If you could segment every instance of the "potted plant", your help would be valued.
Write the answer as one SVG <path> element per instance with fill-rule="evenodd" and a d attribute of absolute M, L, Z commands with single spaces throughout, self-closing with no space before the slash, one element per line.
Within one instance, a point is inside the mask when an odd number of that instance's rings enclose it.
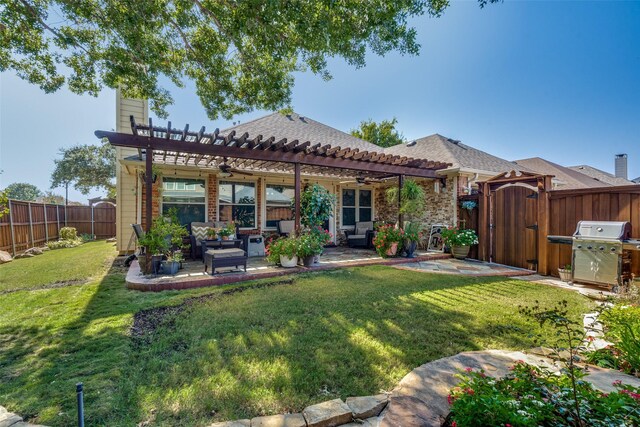
<path fill-rule="evenodd" d="M 321 226 L 332 216 L 336 202 L 336 196 L 328 192 L 325 188 L 318 184 L 307 185 L 301 195 L 300 205 L 301 223 L 308 229 Z"/>
<path fill-rule="evenodd" d="M 313 266 L 315 257 L 322 253 L 323 245 L 323 235 L 315 232 L 308 232 L 303 234 L 298 238 L 297 253 L 298 257 L 302 259 L 304 266 L 309 267 Z"/>
<path fill-rule="evenodd" d="M 571 264 L 567 264 L 562 268 L 558 268 L 558 272 L 561 280 L 564 282 L 570 282 L 572 277 L 572 266 Z"/>
<path fill-rule="evenodd" d="M 414 222 L 410 222 L 404 229 L 404 233 L 405 241 L 404 246 L 407 258 L 413 258 L 415 257 L 414 253 L 420 240 L 422 236 L 419 225 Z"/>
<path fill-rule="evenodd" d="M 229 240 L 229 237 L 234 233 L 231 231 L 226 227 L 222 227 L 217 230 L 217 234 L 219 235 L 222 240 Z"/>
<path fill-rule="evenodd" d="M 468 255 L 471 245 L 478 244 L 478 237 L 475 231 L 471 229 L 461 229 L 457 227 L 448 227 L 450 228 L 443 229 L 441 234 L 444 241 L 451 249 L 453 256 L 457 259 L 465 259 Z"/>
<path fill-rule="evenodd" d="M 208 238 L 214 240 L 219 240 L 220 238 L 219 234 L 219 230 L 216 228 L 208 228 L 206 233 Z"/>
<path fill-rule="evenodd" d="M 399 243 L 404 240 L 404 231 L 401 229 L 393 225 L 387 224 L 388 225 L 383 225 L 378 228 L 376 235 L 373 240 L 373 243 L 377 253 L 384 258 L 397 255 L 399 247 Z"/>
<path fill-rule="evenodd" d="M 151 273 L 156 274 L 159 272 L 160 264 L 164 257 L 174 248 L 181 248 L 182 244 L 182 238 L 188 234 L 187 230 L 176 221 L 163 217 L 157 217 L 154 221 L 150 229 L 139 241 L 140 245 L 145 247 L 145 252 L 150 258 L 144 264 L 143 274 L 147 274 Z"/>
<path fill-rule="evenodd" d="M 166 260 L 161 262 L 162 272 L 165 274 L 176 275 L 180 267 L 180 264 L 183 259 L 183 255 L 181 249 L 175 251 L 169 252 Z"/>
<path fill-rule="evenodd" d="M 294 236 L 287 237 L 282 237 L 271 242 L 266 248 L 267 256 L 267 260 L 275 264 L 279 263 L 282 267 L 289 268 L 296 267 L 298 262 L 297 250 L 298 248 L 298 239 Z"/>
<path fill-rule="evenodd" d="M 312 233 L 318 241 L 320 248 L 319 253 L 314 256 L 314 263 L 318 263 L 320 255 L 324 252 L 324 247 L 330 243 L 333 236 L 329 231 L 324 229 L 320 226 L 316 226 L 311 228 L 310 233 Z"/>

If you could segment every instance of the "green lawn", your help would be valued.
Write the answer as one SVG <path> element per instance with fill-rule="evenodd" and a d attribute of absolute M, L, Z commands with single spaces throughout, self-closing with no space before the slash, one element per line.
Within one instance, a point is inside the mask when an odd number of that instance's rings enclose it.
<path fill-rule="evenodd" d="M 0 266 L 0 276 L 5 289 L 26 288 L 83 276 L 59 264 L 70 254 L 84 251 L 84 276 L 93 277 L 90 282 L 52 289 L 34 289 L 0 294 L 0 404 L 38 423 L 60 426 L 73 424 L 75 413 L 75 382 L 85 383 L 87 425 L 131 426 L 146 420 L 151 425 L 204 425 L 219 420 L 299 410 L 310 403 L 353 395 L 365 395 L 391 389 L 408 371 L 425 362 L 462 351 L 489 348 L 530 348 L 530 326 L 517 312 L 517 306 L 538 300 L 545 306 L 566 298 L 575 317 L 589 309 L 589 302 L 576 293 L 529 283 L 498 278 L 466 278 L 404 271 L 386 267 L 362 267 L 296 276 L 295 283 L 222 294 L 235 286 L 178 292 L 144 293 L 124 289 L 124 268 L 103 269 L 104 263 L 114 260 L 114 247 L 101 241 L 76 248 L 53 251 L 36 258 Z M 184 310 L 165 319 L 149 340 L 133 340 L 128 333 L 136 311 L 180 303 L 187 298 L 206 295 L 213 298 L 188 304 Z M 30 262 L 39 262 L 34 270 Z"/>

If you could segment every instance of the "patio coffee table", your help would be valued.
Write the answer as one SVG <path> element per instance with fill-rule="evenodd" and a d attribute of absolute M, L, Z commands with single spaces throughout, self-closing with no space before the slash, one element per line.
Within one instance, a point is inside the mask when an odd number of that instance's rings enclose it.
<path fill-rule="evenodd" d="M 211 275 L 215 275 L 215 268 L 227 267 L 231 267 L 235 266 L 237 270 L 241 264 L 244 268 L 245 273 L 246 271 L 247 255 L 244 250 L 237 248 L 230 248 L 226 249 L 209 249 L 204 252 L 203 258 L 205 265 L 205 273 L 207 273 L 208 267 L 210 264 L 212 269 Z"/>

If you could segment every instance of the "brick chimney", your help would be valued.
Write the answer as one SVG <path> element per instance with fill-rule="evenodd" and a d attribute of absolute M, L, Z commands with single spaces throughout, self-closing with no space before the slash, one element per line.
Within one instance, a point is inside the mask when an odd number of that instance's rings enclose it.
<path fill-rule="evenodd" d="M 627 154 L 617 154 L 615 157 L 615 177 L 620 178 L 628 179 L 627 164 Z"/>

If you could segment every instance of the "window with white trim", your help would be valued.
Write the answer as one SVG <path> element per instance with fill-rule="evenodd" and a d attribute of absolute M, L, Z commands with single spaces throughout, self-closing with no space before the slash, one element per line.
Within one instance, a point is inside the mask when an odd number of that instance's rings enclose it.
<path fill-rule="evenodd" d="M 233 220 L 240 228 L 255 228 L 257 223 L 256 218 L 256 187 L 254 182 L 248 182 L 220 181 L 218 189 L 218 217 L 219 221 L 229 222 Z"/>
<path fill-rule="evenodd" d="M 204 222 L 206 219 L 206 208 L 205 181 L 201 179 L 167 177 L 163 178 L 162 205 L 162 211 L 163 215 L 168 214 L 170 210 L 174 209 L 181 225 L 186 225 L 192 222 Z"/>
<path fill-rule="evenodd" d="M 265 190 L 265 199 L 266 219 L 265 228 L 275 229 L 279 220 L 292 220 L 294 217 L 291 207 L 291 203 L 295 196 L 295 190 L 293 186 L 280 185 L 276 184 L 267 184 Z"/>
<path fill-rule="evenodd" d="M 342 216 L 341 218 L 343 227 L 350 227 L 355 226 L 356 222 L 371 221 L 373 217 L 372 212 L 372 190 L 358 189 L 350 189 L 346 188 L 342 190 Z"/>

